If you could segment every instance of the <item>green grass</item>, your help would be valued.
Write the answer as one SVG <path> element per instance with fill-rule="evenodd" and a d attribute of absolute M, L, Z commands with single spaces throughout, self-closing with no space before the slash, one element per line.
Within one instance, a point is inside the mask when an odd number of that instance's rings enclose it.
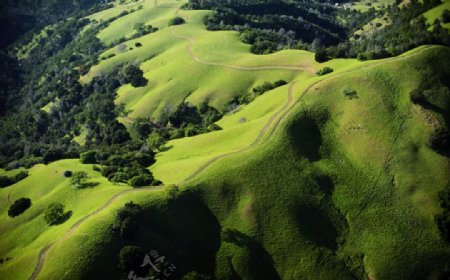
<path fill-rule="evenodd" d="M 0 275 L 22 279 L 31 275 L 37 260 L 37 255 L 41 247 L 59 238 L 77 221 L 100 206 L 113 195 L 129 187 L 111 185 L 106 179 L 92 169 L 92 165 L 83 165 L 77 160 L 63 160 L 47 165 L 38 165 L 29 170 L 30 176 L 14 185 L 0 190 L 0 221 L 1 227 L 0 256 L 13 258 L 1 267 Z M 73 215 L 68 221 L 61 225 L 51 227 L 46 224 L 41 214 L 44 208 L 51 202 L 59 202 L 65 205 L 66 211 L 73 211 Z M 62 175 L 65 170 L 78 171 L 86 171 L 91 178 L 89 182 L 99 182 L 98 186 L 92 188 L 77 190 L 69 186 L 69 180 Z M 32 199 L 32 206 L 23 214 L 13 219 L 6 215 L 9 205 L 9 200 L 14 201 L 22 197 L 26 197 Z"/>

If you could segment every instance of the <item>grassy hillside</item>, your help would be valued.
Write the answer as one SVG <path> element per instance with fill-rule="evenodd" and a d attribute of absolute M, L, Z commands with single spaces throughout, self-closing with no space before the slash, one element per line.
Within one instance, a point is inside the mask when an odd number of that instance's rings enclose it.
<path fill-rule="evenodd" d="M 373 279 L 426 278 L 435 279 L 448 263 L 450 249 L 440 238 L 433 217 L 440 211 L 437 205 L 437 192 L 443 189 L 449 180 L 448 168 L 450 160 L 433 152 L 426 145 L 427 137 L 439 117 L 436 113 L 412 104 L 409 100 L 409 92 L 421 82 L 423 68 L 418 65 L 434 65 L 434 71 L 450 71 L 442 62 L 441 58 L 450 56 L 447 48 L 431 47 L 413 51 L 402 59 L 388 60 L 319 82 L 303 94 L 296 104 L 292 113 L 285 116 L 271 137 L 250 149 L 220 159 L 183 187 L 176 198 L 150 194 L 143 196 L 137 194 L 127 197 L 145 205 L 145 214 L 140 223 L 139 234 L 132 243 L 161 252 L 183 272 L 194 270 L 207 274 L 215 274 L 218 279 L 232 279 L 236 274 L 245 279 L 308 279 L 313 276 L 318 279 Z M 59 275 L 68 270 L 81 278 L 98 275 L 115 277 L 120 271 L 114 270 L 117 252 L 124 243 L 111 235 L 107 229 L 113 218 L 113 210 L 121 204 L 117 201 L 106 211 L 89 219 L 70 237 L 57 245 L 60 250 L 50 250 L 48 261 L 64 258 L 79 260 L 74 267 L 65 262 L 45 266 L 40 277 Z M 350 99 L 342 93 L 349 87 L 356 92 L 358 98 Z M 71 249 L 79 246 L 89 257 L 89 261 Z M 189 138 L 192 144 L 203 136 Z M 173 141 L 174 151 L 179 144 Z M 186 168 L 180 163 L 178 170 Z M 186 146 L 185 151 L 195 150 Z"/>
<path fill-rule="evenodd" d="M 0 265 L 0 279 L 71 279 L 126 278 L 128 274 L 117 269 L 117 255 L 124 245 L 134 245 L 156 250 L 177 267 L 175 280 L 191 270 L 220 279 L 435 279 L 450 265 L 450 247 L 441 238 L 433 217 L 441 212 L 436 195 L 449 184 L 449 159 L 434 152 L 427 145 L 429 135 L 448 118 L 448 91 L 433 91 L 431 106 L 425 108 L 410 101 L 410 91 L 429 82 L 443 88 L 450 73 L 450 49 L 436 46 L 424 46 L 394 58 L 361 62 L 354 59 L 336 59 L 320 64 L 314 60 L 314 54 L 298 50 L 287 50 L 268 55 L 249 54 L 249 46 L 239 41 L 238 33 L 229 31 L 205 31 L 201 17 L 211 12 L 178 10 L 184 2 L 167 0 L 126 3 L 90 16 L 100 22 L 142 4 L 144 9 L 122 16 L 96 35 L 106 44 L 133 35 L 132 25 L 142 22 L 158 27 L 157 32 L 125 42 L 125 49 L 114 46 L 101 55 L 104 59 L 81 79 L 84 83 L 122 63 L 138 63 L 150 83 L 140 89 L 127 84 L 119 88 L 116 104 L 124 103 L 129 114 L 121 120 L 127 125 L 137 117 L 160 119 L 167 111 L 185 101 L 195 104 L 205 101 L 220 110 L 235 96 L 267 81 L 284 80 L 289 83 L 268 92 L 216 122 L 223 130 L 169 141 L 150 170 L 166 185 L 161 187 L 134 189 L 121 184 L 113 185 L 90 165 L 81 164 L 78 159 L 57 161 L 48 165 L 37 165 L 29 170 L 30 176 L 14 185 L 0 189 L 0 258 L 12 258 Z M 131 242 L 120 238 L 110 230 L 117 210 L 130 200 L 143 206 L 136 237 Z M 72 211 L 70 218 L 62 225 L 48 226 L 42 217 L 42 212 L 50 202 L 64 203 L 66 211 Z M 63 175 L 66 170 L 87 172 L 95 186 L 76 190 Z M 13 219 L 6 215 L 11 202 L 21 197 L 29 197 L 33 204 L 25 213 Z M 187 20 L 184 25 L 168 27 L 167 22 L 177 14 Z M 335 70 L 326 76 L 316 76 L 316 72 L 326 66 Z M 0 175 L 12 176 L 16 173 L 0 169 Z"/>

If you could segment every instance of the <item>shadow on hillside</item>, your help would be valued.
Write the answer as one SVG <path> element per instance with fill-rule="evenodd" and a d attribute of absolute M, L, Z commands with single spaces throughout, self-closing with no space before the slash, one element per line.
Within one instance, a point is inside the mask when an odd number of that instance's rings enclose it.
<path fill-rule="evenodd" d="M 295 150 L 301 155 L 305 157 L 311 161 L 316 161 L 320 160 L 320 148 L 322 144 L 322 136 L 319 127 L 314 119 L 309 116 L 303 113 L 288 129 L 290 137 L 290 140 Z"/>
<path fill-rule="evenodd" d="M 85 182 L 87 183 L 83 183 L 78 186 L 78 190 L 79 189 L 93 188 L 99 185 L 99 182 Z"/>
<path fill-rule="evenodd" d="M 225 229 L 222 233 L 222 238 L 224 242 L 232 243 L 242 248 L 246 248 L 249 252 L 248 263 L 248 267 L 247 269 L 252 279 L 259 279 L 276 280 L 281 279 L 274 267 L 274 262 L 272 258 L 268 252 L 264 248 L 261 244 L 256 241 L 243 233 L 233 229 Z"/>
<path fill-rule="evenodd" d="M 329 176 L 321 175 L 316 177 L 315 178 L 315 179 L 321 191 L 328 196 L 331 196 L 333 191 L 334 191 L 334 184 L 332 180 Z"/>
<path fill-rule="evenodd" d="M 321 209 L 315 206 L 309 205 L 301 205 L 296 208 L 296 217 L 297 227 L 302 235 L 319 246 L 327 248 L 333 251 L 337 250 L 338 246 L 337 240 L 339 233 L 335 226 L 331 220 L 325 212 Z"/>
<path fill-rule="evenodd" d="M 143 240 L 145 247 L 157 250 L 166 255 L 173 263 L 177 268 L 178 273 L 194 271 L 207 275 L 214 275 L 216 265 L 215 260 L 215 256 L 220 247 L 220 234 L 221 228 L 219 223 L 215 216 L 199 197 L 194 193 L 182 193 L 175 199 L 169 201 L 166 208 L 160 209 L 152 208 L 144 210 L 142 229 L 136 239 Z"/>

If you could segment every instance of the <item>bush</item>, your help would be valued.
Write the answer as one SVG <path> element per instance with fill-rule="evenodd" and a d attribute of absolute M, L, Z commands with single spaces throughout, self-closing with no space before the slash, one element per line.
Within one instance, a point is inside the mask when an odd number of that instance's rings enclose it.
<path fill-rule="evenodd" d="M 343 91 L 344 96 L 348 98 L 349 99 L 354 99 L 358 98 L 356 90 L 351 89 L 347 88 Z"/>
<path fill-rule="evenodd" d="M 142 47 L 142 44 L 140 42 L 136 42 L 135 45 L 135 47 Z"/>
<path fill-rule="evenodd" d="M 327 51 L 324 49 L 318 49 L 315 54 L 315 60 L 320 63 L 325 62 L 329 59 L 328 56 Z"/>
<path fill-rule="evenodd" d="M 97 155 L 96 151 L 88 151 L 86 152 L 81 154 L 80 159 L 81 163 L 86 164 L 96 164 L 97 162 Z"/>
<path fill-rule="evenodd" d="M 0 176 L 0 188 L 8 187 L 9 186 L 13 184 L 14 184 L 14 180 L 10 178 L 7 176 Z"/>
<path fill-rule="evenodd" d="M 319 76 L 325 75 L 330 73 L 333 72 L 333 68 L 329 67 L 324 67 L 323 69 L 319 70 L 316 74 Z"/>
<path fill-rule="evenodd" d="M 83 188 L 86 183 L 89 177 L 88 176 L 86 172 L 82 171 L 78 172 L 73 173 L 73 174 L 70 181 L 70 185 L 76 188 Z"/>
<path fill-rule="evenodd" d="M 24 171 L 22 171 L 20 172 L 14 176 L 14 179 L 15 183 L 16 183 L 28 177 L 28 172 Z"/>
<path fill-rule="evenodd" d="M 47 223 L 49 225 L 56 225 L 61 224 L 67 220 L 70 216 L 71 212 L 64 213 L 64 205 L 63 205 L 59 203 L 52 203 L 47 206 L 47 207 L 44 212 L 44 219 Z"/>
<path fill-rule="evenodd" d="M 118 210 L 116 214 L 115 220 L 113 226 L 113 231 L 118 232 L 121 238 L 128 239 L 132 239 L 134 235 L 138 228 L 137 217 L 142 211 L 141 206 L 130 201 L 130 202 L 126 203 L 125 206 Z"/>
<path fill-rule="evenodd" d="M 141 247 L 133 246 L 125 246 L 120 250 L 119 254 L 119 258 L 118 267 L 123 271 L 127 272 L 140 270 L 141 268 L 140 267 L 144 259 L 146 254 L 145 250 Z"/>
<path fill-rule="evenodd" d="M 13 217 L 15 217 L 21 214 L 31 206 L 31 199 L 27 198 L 20 198 L 13 203 L 8 210 L 8 216 Z"/>
<path fill-rule="evenodd" d="M 149 186 L 153 181 L 153 177 L 150 175 L 137 175 L 139 176 L 134 176 L 130 181 L 130 185 L 134 187 Z"/>
<path fill-rule="evenodd" d="M 174 17 L 176 18 L 172 18 L 169 22 L 168 24 L 169 26 L 176 25 L 180 25 L 185 23 L 185 20 L 183 18 L 179 17 Z"/>
<path fill-rule="evenodd" d="M 125 74 L 126 82 L 130 82 L 133 87 L 142 87 L 147 85 L 148 81 L 143 75 L 144 75 L 143 71 L 138 67 L 136 65 L 130 64 L 125 70 Z"/>
<path fill-rule="evenodd" d="M 66 171 L 65 170 L 63 174 L 64 176 L 64 177 L 68 178 L 72 176 L 73 173 L 71 172 L 73 171 L 67 170 Z"/>

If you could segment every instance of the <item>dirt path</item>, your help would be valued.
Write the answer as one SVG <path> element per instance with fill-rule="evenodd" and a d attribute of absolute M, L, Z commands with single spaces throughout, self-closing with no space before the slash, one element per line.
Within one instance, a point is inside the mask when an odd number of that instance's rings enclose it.
<path fill-rule="evenodd" d="M 350 70 L 331 76 L 313 83 L 304 90 L 299 98 L 294 103 L 294 87 L 297 82 L 290 83 L 288 91 L 288 97 L 286 103 L 278 111 L 274 113 L 263 127 L 254 141 L 248 146 L 242 149 L 217 156 L 209 160 L 188 177 L 181 182 L 183 184 L 191 180 L 198 175 L 212 164 L 220 159 L 247 151 L 259 144 L 265 143 L 270 139 L 274 132 L 292 109 L 301 101 L 303 97 L 310 89 L 319 84 L 363 69 L 377 66 L 395 61 L 406 59 L 417 54 L 423 52 L 432 46 L 427 46 L 419 52 L 404 56 L 386 59 L 375 63 Z M 84 217 L 77 222 L 58 240 L 43 247 L 39 253 L 38 262 L 33 273 L 29 279 L 33 280 L 36 279 L 43 267 L 49 250 L 57 243 L 65 240 L 85 221 L 91 217 L 104 210 L 119 198 L 128 193 L 143 191 L 152 191 L 162 189 L 163 186 L 145 189 L 131 189 L 125 190 L 111 197 L 108 201 L 95 211 Z M 268 66 L 252 67 L 233 65 L 204 61 L 198 58 L 192 50 L 192 45 L 196 40 L 190 37 L 173 34 L 173 27 L 171 30 L 173 36 L 191 41 L 187 49 L 193 60 L 199 63 L 204 64 L 230 68 L 238 70 L 249 71 L 272 70 L 281 69 L 295 71 L 304 71 L 302 67 L 282 66 Z"/>
<path fill-rule="evenodd" d="M 257 66 L 245 66 L 221 63 L 203 60 L 198 57 L 193 50 L 193 45 L 196 39 L 182 35 L 179 35 L 174 32 L 175 27 L 171 27 L 171 35 L 177 38 L 189 41 L 189 43 L 186 48 L 192 59 L 200 64 L 217 66 L 221 67 L 230 68 L 235 70 L 248 71 L 278 70 L 299 71 L 306 71 L 310 72 L 314 70 L 310 67 L 304 67 L 288 65 L 279 65 Z"/>
<path fill-rule="evenodd" d="M 198 168 L 195 172 L 184 180 L 183 180 L 181 184 L 185 184 L 186 183 L 198 175 L 213 163 L 220 159 L 237 154 L 247 151 L 259 144 L 267 142 L 281 123 L 297 104 L 298 105 L 306 93 L 316 86 L 322 83 L 356 72 L 363 70 L 363 69 L 375 67 L 380 65 L 406 59 L 412 56 L 419 54 L 432 47 L 433 46 L 426 46 L 421 51 L 411 54 L 399 57 L 390 58 L 368 65 L 345 71 L 315 82 L 308 86 L 302 93 L 300 97 L 292 104 L 294 87 L 296 82 L 292 82 L 289 87 L 288 99 L 285 105 L 273 115 L 261 130 L 254 142 L 247 147 L 242 149 L 217 156 L 209 160 L 203 165 Z M 272 125 L 274 123 L 273 127 L 265 138 L 264 137 L 266 133 Z M 281 117 L 274 122 L 275 118 L 281 114 Z"/>
<path fill-rule="evenodd" d="M 106 209 L 109 206 L 118 199 L 122 197 L 123 195 L 134 192 L 153 191 L 163 189 L 163 185 L 158 187 L 147 188 L 133 189 L 128 189 L 118 193 L 110 198 L 110 199 L 99 208 L 94 211 L 88 215 L 83 217 L 72 226 L 61 238 L 54 242 L 48 244 L 44 247 L 41 250 L 38 257 L 38 262 L 33 273 L 32 274 L 29 279 L 36 279 L 36 278 L 42 269 L 45 263 L 46 257 L 49 251 L 56 243 L 61 242 L 68 238 L 75 230 L 79 228 L 82 223 L 91 217 Z"/>

